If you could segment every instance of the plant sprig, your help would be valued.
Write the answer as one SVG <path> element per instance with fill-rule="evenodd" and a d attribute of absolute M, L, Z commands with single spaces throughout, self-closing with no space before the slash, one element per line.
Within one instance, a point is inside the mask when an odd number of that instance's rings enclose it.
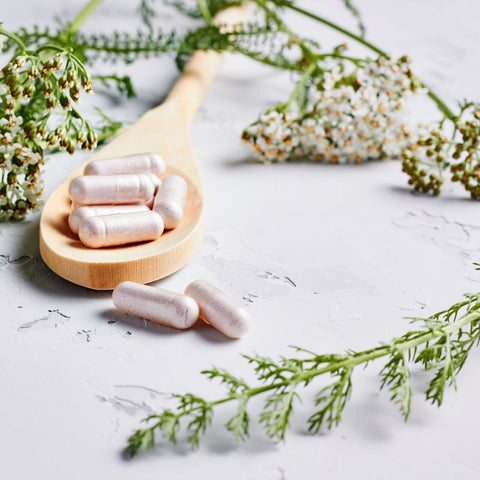
<path fill-rule="evenodd" d="M 480 110 L 476 102 L 463 102 L 456 113 L 433 91 L 415 76 L 406 57 L 391 59 L 384 50 L 366 39 L 364 25 L 357 7 L 349 0 L 340 0 L 358 22 L 359 34 L 299 6 L 292 0 L 249 0 L 256 8 L 256 15 L 248 22 L 233 28 L 215 24 L 212 19 L 220 11 L 231 6 L 244 4 L 248 0 L 199 0 L 192 5 L 184 0 L 161 0 L 164 4 L 193 19 L 194 27 L 185 35 L 158 25 L 155 0 L 141 0 L 138 9 L 142 22 L 135 34 L 115 30 L 111 33 L 85 34 L 79 29 L 103 0 L 90 0 L 71 22 L 58 22 L 58 28 L 29 27 L 13 32 L 1 27 L 0 36 L 5 39 L 3 51 L 13 54 L 0 79 L 0 133 L 4 151 L 0 152 L 0 219 L 21 218 L 39 205 L 42 188 L 41 170 L 46 152 L 63 149 L 72 154 L 76 146 L 93 149 L 97 133 L 104 140 L 122 129 L 118 122 L 96 132 L 77 107 L 82 89 L 88 92 L 92 90 L 91 80 L 126 97 L 134 96 L 133 83 L 128 75 L 95 75 L 87 71 L 97 63 L 121 61 L 128 64 L 142 58 L 172 55 L 181 69 L 196 50 L 234 51 L 260 63 L 292 72 L 296 83 L 289 98 L 270 108 L 243 131 L 243 138 L 261 161 L 283 161 L 303 157 L 334 163 L 353 162 L 403 156 L 402 169 L 409 177 L 409 183 L 417 191 L 437 195 L 448 178 L 462 185 L 473 199 L 480 199 Z M 292 28 L 285 15 L 288 11 L 312 20 L 362 45 L 375 54 L 376 58 L 349 56 L 344 44 L 325 50 L 317 40 L 306 38 Z M 435 104 L 442 115 L 437 125 L 423 127 L 410 124 L 408 107 L 408 97 L 423 90 Z"/>
<path fill-rule="evenodd" d="M 412 392 L 410 384 L 411 369 L 415 365 L 433 374 L 425 390 L 426 400 L 439 407 L 443 402 L 446 388 L 450 386 L 456 387 L 456 378 L 473 347 L 480 343 L 480 293 L 465 295 L 464 300 L 425 319 L 416 318 L 412 320 L 419 327 L 376 347 L 358 352 L 349 350 L 342 354 L 319 354 L 295 346 L 297 356 L 275 360 L 259 355 L 243 356 L 252 367 L 258 384 L 253 386 L 222 368 L 214 367 L 201 373 L 208 379 L 218 381 L 226 387 L 227 392 L 225 396 L 215 400 L 207 400 L 192 394 L 177 395 L 177 408 L 164 410 L 158 414 L 151 415 L 144 420 L 149 425 L 136 431 L 128 440 L 126 454 L 131 457 L 137 455 L 142 449 L 155 447 L 159 435 L 171 443 L 176 443 L 180 431 L 184 427 L 191 449 L 198 448 L 201 437 L 211 425 L 215 408 L 226 403 L 236 405 L 236 411 L 224 426 L 238 441 L 248 439 L 252 413 L 248 410 L 250 400 L 255 397 L 265 397 L 263 409 L 259 414 L 259 423 L 263 426 L 267 436 L 278 441 L 285 439 L 294 410 L 301 397 L 301 391 L 320 377 L 330 376 L 332 381 L 318 392 L 314 401 L 314 410 L 307 422 L 310 433 L 317 433 L 325 428 L 329 429 L 339 424 L 345 407 L 352 392 L 352 375 L 355 369 L 369 365 L 373 360 L 386 359 L 380 374 L 380 389 L 388 390 L 392 401 L 398 405 L 402 415 L 406 420 L 410 414 Z"/>

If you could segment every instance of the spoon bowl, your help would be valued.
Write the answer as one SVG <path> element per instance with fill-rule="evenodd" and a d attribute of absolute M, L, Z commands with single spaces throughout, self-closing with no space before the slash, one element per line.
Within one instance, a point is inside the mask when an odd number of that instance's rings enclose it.
<path fill-rule="evenodd" d="M 118 283 L 127 280 L 143 283 L 147 283 L 164 277 L 176 271 L 190 260 L 200 243 L 203 230 L 203 195 L 201 182 L 192 148 L 188 139 L 188 122 L 173 103 L 167 103 L 143 116 L 140 121 L 91 158 L 91 160 L 125 155 L 132 153 L 153 152 L 161 154 L 168 164 L 166 174 L 177 174 L 182 176 L 188 184 L 188 190 L 184 214 L 181 224 L 176 228 L 165 232 L 156 241 L 96 249 L 86 248 L 70 230 L 68 224 L 68 217 L 71 211 L 71 201 L 68 194 L 69 185 L 73 179 L 82 174 L 86 163 L 73 172 L 58 186 L 48 199 L 44 207 L 40 222 L 40 252 L 44 261 L 55 273 L 72 282 L 93 289 L 113 289 Z"/>
<path fill-rule="evenodd" d="M 144 152 L 155 152 L 163 156 L 167 165 L 166 174 L 178 174 L 186 180 L 188 188 L 183 220 L 177 228 L 165 232 L 156 241 L 95 249 L 85 247 L 69 229 L 68 219 L 71 209 L 71 202 L 68 192 L 71 181 L 82 174 L 86 163 L 73 172 L 56 188 L 45 203 L 40 221 L 40 253 L 46 264 L 58 275 L 71 282 L 91 289 L 108 290 L 115 288 L 120 282 L 128 280 L 146 284 L 171 274 L 186 264 L 194 254 L 202 239 L 204 198 L 201 179 L 189 138 L 189 127 L 191 120 L 207 89 L 213 80 L 220 65 L 221 55 L 214 52 L 195 52 L 163 104 L 145 113 L 138 122 L 95 154 L 89 161 Z M 243 19 L 244 13 L 242 8 L 231 7 L 217 16 L 216 21 L 225 25 L 234 25 Z"/>

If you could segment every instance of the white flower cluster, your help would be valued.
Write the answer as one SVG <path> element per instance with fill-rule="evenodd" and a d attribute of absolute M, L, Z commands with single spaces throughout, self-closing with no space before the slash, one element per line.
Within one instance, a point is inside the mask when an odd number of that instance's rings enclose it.
<path fill-rule="evenodd" d="M 41 153 L 35 153 L 23 140 L 22 117 L 13 115 L 0 119 L 0 220 L 15 219 L 23 218 L 28 210 L 35 210 L 40 204 L 39 198 L 43 189 L 40 169 L 43 164 L 43 157 Z"/>
<path fill-rule="evenodd" d="M 294 112 L 295 105 L 290 105 L 289 111 L 273 110 L 262 115 L 259 120 L 244 130 L 243 139 L 253 147 L 259 159 L 265 162 L 288 160 L 297 157 L 305 157 L 333 163 L 360 162 L 371 159 L 399 156 L 403 150 L 415 142 L 417 138 L 408 122 L 407 99 L 418 89 L 419 84 L 411 72 L 409 59 L 405 58 L 395 61 L 381 57 L 375 61 L 371 61 L 354 73 L 345 73 L 340 62 L 322 65 L 322 69 L 327 70 L 316 87 L 311 89 L 309 106 L 302 112 Z"/>

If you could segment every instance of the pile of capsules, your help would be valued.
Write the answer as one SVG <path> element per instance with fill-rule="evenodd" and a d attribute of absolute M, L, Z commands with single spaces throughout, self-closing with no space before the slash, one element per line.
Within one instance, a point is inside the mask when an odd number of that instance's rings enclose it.
<path fill-rule="evenodd" d="M 155 152 L 92 161 L 84 168 L 84 175 L 76 178 L 70 183 L 69 194 L 73 203 L 73 209 L 69 217 L 69 226 L 73 233 L 78 234 L 80 240 L 86 247 L 97 248 L 154 240 L 161 236 L 164 230 L 176 228 L 182 220 L 187 192 L 187 184 L 183 178 L 177 175 L 169 175 L 159 179 L 166 171 L 165 160 Z M 197 280 L 187 285 L 185 295 L 129 281 L 120 283 L 113 291 L 113 303 L 118 310 L 164 325 L 180 329 L 190 328 L 199 318 L 211 325 L 230 338 L 239 338 L 248 331 L 250 324 L 249 314 L 226 294 L 204 280 Z"/>
<path fill-rule="evenodd" d="M 185 290 L 185 294 L 180 294 L 166 290 L 129 281 L 120 283 L 113 291 L 113 302 L 116 308 L 122 312 L 137 316 L 160 324 L 179 329 L 188 329 L 200 318 L 206 323 L 211 325 L 225 335 L 231 338 L 239 338 L 247 332 L 250 326 L 250 318 L 248 312 L 243 308 L 237 305 L 228 295 L 204 280 L 196 280 L 188 285 Z"/>
<path fill-rule="evenodd" d="M 73 204 L 73 209 L 69 217 L 69 226 L 73 233 L 78 234 L 80 240 L 86 247 L 97 248 L 154 240 L 161 236 L 164 230 L 176 228 L 182 220 L 187 192 L 187 182 L 179 175 L 168 175 L 160 179 L 166 169 L 165 162 L 161 156 L 155 153 L 144 153 L 92 161 L 84 168 L 84 175 L 76 178 L 70 183 L 69 194 Z"/>

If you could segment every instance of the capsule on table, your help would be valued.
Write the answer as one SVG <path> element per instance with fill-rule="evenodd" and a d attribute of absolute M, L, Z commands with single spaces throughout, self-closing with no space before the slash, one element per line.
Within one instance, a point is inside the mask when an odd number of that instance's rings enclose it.
<path fill-rule="evenodd" d="M 84 170 L 84 175 L 105 175 L 125 173 L 136 173 L 151 172 L 159 176 L 163 175 L 166 169 L 165 161 L 158 153 L 148 153 L 134 154 L 125 156 L 95 160 L 87 164 Z"/>
<path fill-rule="evenodd" d="M 201 319 L 213 326 L 226 336 L 233 338 L 238 338 L 244 335 L 249 329 L 251 321 L 250 316 L 246 310 L 238 305 L 225 293 L 204 280 L 196 280 L 188 285 L 185 291 L 186 295 L 190 296 L 196 301 L 199 306 L 200 311 L 199 315 Z"/>
<path fill-rule="evenodd" d="M 162 216 L 166 229 L 173 229 L 179 225 L 183 217 L 185 203 L 187 191 L 187 183 L 183 178 L 177 175 L 168 175 L 163 180 L 154 201 L 153 210 Z"/>
<path fill-rule="evenodd" d="M 164 227 L 163 220 L 159 215 L 152 211 L 148 211 L 120 214 L 116 214 L 97 216 L 86 218 L 80 225 L 78 234 L 81 241 L 85 246 L 92 248 L 98 248 L 147 241 L 155 240 L 163 233 Z"/>
<path fill-rule="evenodd" d="M 179 329 L 186 329 L 192 326 L 198 318 L 199 312 L 199 308 L 196 302 L 190 296 L 175 293 L 162 289 L 144 285 L 133 282 L 128 281 L 120 283 L 114 290 L 112 298 L 115 306 L 120 311 L 133 315 L 144 318 L 153 322 Z"/>
<path fill-rule="evenodd" d="M 154 194 L 155 190 L 155 186 L 149 175 L 143 174 L 120 174 L 116 175 L 97 175 L 81 176 L 74 179 L 70 185 L 69 192 L 71 199 L 76 203 L 84 205 L 123 204 L 146 203 Z"/>
<path fill-rule="evenodd" d="M 149 206 L 142 204 L 138 204 L 136 205 L 110 205 L 88 206 L 80 206 L 74 209 L 71 213 L 68 221 L 70 229 L 73 233 L 78 234 L 79 228 L 81 224 L 86 218 L 96 216 L 136 212 L 145 211 L 149 211 Z"/>

